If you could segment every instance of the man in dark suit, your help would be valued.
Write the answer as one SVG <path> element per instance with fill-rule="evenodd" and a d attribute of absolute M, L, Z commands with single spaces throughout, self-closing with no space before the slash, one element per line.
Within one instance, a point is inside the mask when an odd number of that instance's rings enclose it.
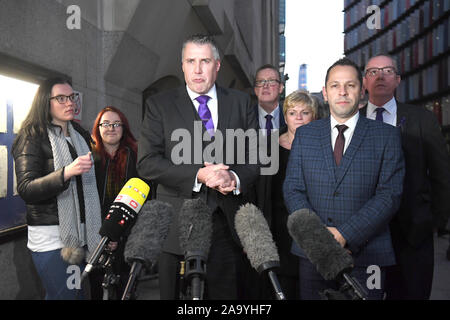
<path fill-rule="evenodd" d="M 280 105 L 280 96 L 284 89 L 284 87 L 279 70 L 274 66 L 270 64 L 264 64 L 257 69 L 255 76 L 254 87 L 254 91 L 258 101 L 254 107 L 258 120 L 258 128 L 264 139 L 260 140 L 266 145 L 260 145 L 261 150 L 269 155 L 273 144 L 278 149 L 278 135 L 286 130 L 286 123 L 284 118 L 282 105 Z M 270 299 L 274 297 L 273 290 L 266 275 L 265 274 L 259 275 L 251 266 L 243 261 L 242 264 L 244 293 L 243 298 L 252 300 L 263 299 Z M 262 211 L 267 221 L 269 226 L 271 226 L 272 218 L 271 183 L 272 185 L 272 175 L 259 175 L 256 185 L 256 204 Z M 278 156 L 277 152 L 274 156 Z"/>
<path fill-rule="evenodd" d="M 257 97 L 258 101 L 257 105 L 255 106 L 258 116 L 258 124 L 261 129 L 277 130 L 285 128 L 286 126 L 282 110 L 282 106 L 280 106 L 280 96 L 284 89 L 284 85 L 281 79 L 280 74 L 277 68 L 270 64 L 265 64 L 257 69 L 255 77 L 254 87 L 254 91 Z"/>
<path fill-rule="evenodd" d="M 353 276 L 365 287 L 368 282 L 368 266 L 374 265 L 379 266 L 378 285 L 367 287 L 370 299 L 383 299 L 384 267 L 395 264 L 395 258 L 388 226 L 389 221 L 398 208 L 400 203 L 404 173 L 404 162 L 401 147 L 400 133 L 397 128 L 359 116 L 358 108 L 359 100 L 362 96 L 362 76 L 358 67 L 349 59 L 340 59 L 328 69 L 323 93 L 330 106 L 330 117 L 314 121 L 297 129 L 292 146 L 283 189 L 284 197 L 289 213 L 305 208 L 313 210 L 338 242 L 351 253 L 354 260 L 355 267 L 352 271 Z M 318 292 L 331 287 L 337 290 L 337 283 L 324 280 L 307 259 L 305 253 L 294 243 L 291 251 L 299 257 L 300 299 L 320 299 Z"/>
<path fill-rule="evenodd" d="M 252 198 L 253 185 L 258 173 L 258 166 L 247 164 L 238 164 L 236 150 L 226 150 L 227 141 L 226 129 L 257 129 L 256 116 L 250 102 L 250 97 L 242 92 L 223 88 L 215 84 L 220 65 L 220 57 L 216 45 L 211 37 L 198 35 L 191 37 L 184 42 L 182 53 L 182 68 L 186 82 L 185 86 L 150 97 L 146 102 L 146 110 L 139 141 L 138 156 L 138 171 L 141 177 L 154 181 L 158 184 L 156 199 L 171 203 L 177 213 L 184 199 L 203 198 L 212 211 L 213 227 L 211 246 L 207 263 L 206 286 L 206 299 L 237 299 L 237 262 L 243 251 L 234 228 L 234 216 L 240 205 Z M 177 299 L 177 269 L 183 253 L 179 246 L 178 231 L 178 219 L 175 217 L 164 245 L 159 263 L 161 299 Z M 221 134 L 224 138 L 222 157 L 218 157 L 222 150 L 219 148 L 209 161 L 205 161 L 200 152 L 204 153 L 210 141 L 194 141 L 176 158 L 181 142 L 172 136 L 176 130 L 187 133 L 191 137 L 209 135 L 213 142 Z M 228 159 L 227 151 L 234 151 L 234 159 Z M 202 132 L 196 134 L 199 122 Z M 244 151 L 248 153 L 249 149 L 247 144 Z"/>
<path fill-rule="evenodd" d="M 402 142 L 406 168 L 403 196 L 400 208 L 390 224 L 397 265 L 388 269 L 386 282 L 387 294 L 387 299 L 429 299 L 432 285 L 434 261 L 433 234 L 433 226 L 438 227 L 446 222 L 446 217 L 450 212 L 450 180 L 448 152 L 440 128 L 434 115 L 423 107 L 398 103 L 394 97 L 395 90 L 401 81 L 395 61 L 390 56 L 380 55 L 370 59 L 365 68 L 364 83 L 369 95 L 369 103 L 360 111 L 363 115 L 401 128 Z"/>
<path fill-rule="evenodd" d="M 279 100 L 284 88 L 278 69 L 274 66 L 270 64 L 265 64 L 257 69 L 255 77 L 254 87 L 254 91 L 258 99 L 258 103 L 255 107 L 255 111 L 258 117 L 258 129 L 262 129 L 262 133 L 266 138 L 275 131 L 278 131 L 278 135 L 286 130 L 286 124 L 283 113 L 283 109 Z M 263 212 L 269 224 L 271 223 L 271 203 L 270 199 L 271 193 L 271 175 L 262 175 L 258 178 L 257 189 L 257 202 L 258 206 Z M 267 149 L 269 153 L 271 148 L 270 138 L 267 141 Z M 278 148 L 278 140 L 276 146 Z"/>

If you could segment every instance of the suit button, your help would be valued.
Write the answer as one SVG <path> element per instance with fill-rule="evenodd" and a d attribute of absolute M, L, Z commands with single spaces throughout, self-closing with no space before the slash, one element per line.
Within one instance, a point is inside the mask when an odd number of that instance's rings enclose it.
<path fill-rule="evenodd" d="M 327 218 L 327 220 L 329 223 L 333 223 L 333 219 L 329 218 Z"/>
<path fill-rule="evenodd" d="M 334 192 L 333 195 L 335 197 L 339 196 L 340 193 L 338 192 Z"/>

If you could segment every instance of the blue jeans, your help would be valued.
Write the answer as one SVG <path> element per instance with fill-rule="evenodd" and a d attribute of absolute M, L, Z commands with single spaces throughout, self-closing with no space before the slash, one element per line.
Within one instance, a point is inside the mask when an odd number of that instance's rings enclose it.
<path fill-rule="evenodd" d="M 78 265 L 70 265 L 62 259 L 61 254 L 60 256 L 61 249 L 45 252 L 31 252 L 32 258 L 35 266 L 46 292 L 45 300 L 84 300 L 84 296 L 80 281 L 81 274 L 85 267 L 85 263 Z"/>

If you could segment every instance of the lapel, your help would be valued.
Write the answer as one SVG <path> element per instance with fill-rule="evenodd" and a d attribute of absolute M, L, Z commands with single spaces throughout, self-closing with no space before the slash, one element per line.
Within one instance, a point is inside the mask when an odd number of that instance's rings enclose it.
<path fill-rule="evenodd" d="M 350 165 L 354 158 L 365 137 L 368 126 L 367 122 L 368 120 L 364 117 L 360 116 L 356 125 L 351 141 L 344 154 L 342 158 L 340 166 L 335 166 L 336 170 L 336 181 L 337 183 L 336 188 L 340 184 L 350 166 Z"/>
<path fill-rule="evenodd" d="M 331 130 L 330 117 L 328 117 L 328 121 L 323 121 L 321 131 L 320 142 L 322 149 L 323 154 L 326 164 L 328 172 L 332 180 L 336 182 L 335 167 L 336 167 L 334 158 L 332 150 L 331 137 Z"/>
<path fill-rule="evenodd" d="M 263 129 L 260 126 L 259 118 L 259 114 L 258 103 L 254 106 L 255 113 L 257 118 L 257 129 Z"/>
<path fill-rule="evenodd" d="M 368 104 L 366 103 L 364 107 L 363 107 L 359 110 L 360 114 L 361 115 L 367 118 L 367 108 Z"/>
<path fill-rule="evenodd" d="M 403 133 L 403 130 L 407 122 L 408 114 L 407 110 L 407 106 L 398 102 L 397 103 L 397 116 L 396 123 L 397 127 L 401 127 Z"/>
<path fill-rule="evenodd" d="M 198 120 L 196 121 L 201 121 L 201 120 L 188 94 L 185 86 L 181 86 L 174 96 L 174 101 L 180 115 L 186 125 L 185 128 L 189 128 L 190 132 L 192 129 L 192 125 L 193 121 Z"/>
<path fill-rule="evenodd" d="M 230 98 L 227 91 L 216 84 L 216 88 L 218 103 L 218 122 L 216 130 L 222 130 L 223 133 L 225 133 L 225 129 L 229 127 L 230 117 L 233 112 L 234 111 L 230 109 L 232 104 L 230 100 Z"/>
<path fill-rule="evenodd" d="M 279 120 L 280 120 L 279 127 L 280 131 L 285 127 L 288 125 L 286 124 L 283 112 L 283 109 L 281 105 L 279 107 L 279 115 L 280 113 Z"/>

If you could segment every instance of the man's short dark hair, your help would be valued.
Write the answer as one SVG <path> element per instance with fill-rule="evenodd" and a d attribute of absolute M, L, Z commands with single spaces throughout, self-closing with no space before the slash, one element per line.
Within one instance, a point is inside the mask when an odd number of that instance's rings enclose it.
<path fill-rule="evenodd" d="M 261 70 L 268 69 L 274 70 L 277 73 L 278 77 L 278 81 L 279 79 L 282 83 L 281 74 L 278 68 L 271 64 L 264 64 L 257 69 L 255 73 L 255 80 L 256 82 L 256 77 L 257 75 Z"/>
<path fill-rule="evenodd" d="M 217 45 L 215 41 L 212 36 L 201 34 L 190 35 L 183 43 L 182 48 L 182 60 L 183 58 L 184 50 L 187 44 L 189 43 L 193 43 L 197 45 L 210 45 L 213 52 L 213 56 L 215 60 L 220 60 L 220 56 L 219 51 Z"/>
<path fill-rule="evenodd" d="M 362 78 L 362 73 L 359 67 L 351 60 L 347 58 L 341 58 L 328 68 L 326 75 L 325 84 L 325 88 L 329 77 L 329 74 L 332 69 L 337 66 L 350 66 L 354 68 L 357 72 L 357 76 L 361 87 L 362 87 L 363 77 Z"/>
<path fill-rule="evenodd" d="M 397 74 L 398 74 L 398 67 L 396 59 L 394 57 L 387 53 L 382 52 L 382 53 L 377 54 L 373 56 L 368 59 L 364 68 L 364 74 L 367 70 L 367 65 L 369 61 L 375 58 L 380 57 L 385 57 L 391 60 L 392 63 L 395 69 Z"/>

